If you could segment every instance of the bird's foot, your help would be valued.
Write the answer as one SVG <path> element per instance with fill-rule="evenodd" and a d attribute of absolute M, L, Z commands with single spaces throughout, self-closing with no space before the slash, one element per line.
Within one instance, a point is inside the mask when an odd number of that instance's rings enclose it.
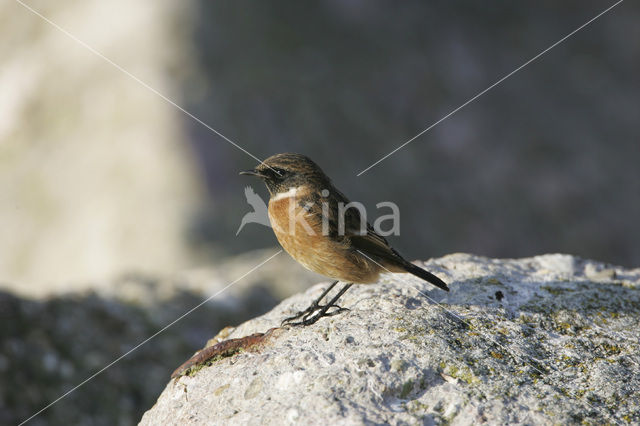
<path fill-rule="evenodd" d="M 328 305 L 321 305 L 314 303 L 303 311 L 298 312 L 295 316 L 285 318 L 280 325 L 305 326 L 313 324 L 323 317 L 328 317 L 336 315 L 349 309 L 340 307 L 340 306 L 334 304 Z M 337 308 L 334 310 L 329 310 L 332 308 Z"/>
<path fill-rule="evenodd" d="M 347 308 L 342 308 L 336 304 L 337 301 L 353 284 L 347 284 L 339 291 L 337 295 L 330 300 L 327 304 L 323 305 L 319 304 L 322 300 L 339 281 L 335 281 L 306 309 L 297 313 L 297 314 L 282 321 L 281 325 L 305 326 L 313 324 L 323 317 L 333 316 L 348 310 Z M 334 310 L 330 310 L 333 308 L 337 308 Z"/>

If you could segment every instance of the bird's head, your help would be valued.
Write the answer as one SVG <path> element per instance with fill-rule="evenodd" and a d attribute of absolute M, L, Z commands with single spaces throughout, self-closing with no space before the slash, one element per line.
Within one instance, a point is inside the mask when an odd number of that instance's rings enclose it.
<path fill-rule="evenodd" d="M 251 175 L 260 177 L 265 183 L 269 191 L 271 196 L 288 191 L 292 188 L 298 188 L 302 186 L 309 185 L 323 189 L 329 185 L 329 179 L 315 162 L 303 155 L 291 153 L 283 153 L 274 155 L 266 159 L 254 169 L 240 172 L 243 175 Z"/>

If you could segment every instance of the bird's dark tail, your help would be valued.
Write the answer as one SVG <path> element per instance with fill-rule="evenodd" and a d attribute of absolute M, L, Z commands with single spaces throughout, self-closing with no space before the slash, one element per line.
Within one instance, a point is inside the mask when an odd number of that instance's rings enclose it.
<path fill-rule="evenodd" d="M 447 284 L 439 278 L 433 274 L 407 261 L 404 261 L 402 266 L 407 272 L 412 274 L 426 281 L 427 281 L 441 289 L 447 291 L 449 291 Z"/>

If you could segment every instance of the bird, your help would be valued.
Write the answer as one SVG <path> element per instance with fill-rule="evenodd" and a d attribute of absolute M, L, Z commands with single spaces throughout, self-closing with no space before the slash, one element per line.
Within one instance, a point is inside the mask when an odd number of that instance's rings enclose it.
<path fill-rule="evenodd" d="M 349 202 L 348 198 L 334 186 L 331 180 L 318 165 L 305 155 L 293 153 L 280 153 L 267 158 L 252 170 L 240 171 L 241 175 L 256 176 L 264 182 L 269 193 L 268 216 L 273 230 L 281 246 L 298 262 L 306 268 L 334 280 L 308 308 L 282 321 L 282 325 L 305 326 L 313 324 L 323 317 L 336 315 L 348 309 L 338 306 L 335 302 L 354 284 L 368 284 L 377 282 L 380 274 L 385 272 L 410 273 L 445 291 L 449 291 L 447 284 L 437 276 L 405 260 L 399 252 L 392 248 L 386 239 L 361 217 L 359 208 L 344 208 Z M 345 285 L 325 304 L 320 303 L 340 281 Z"/>
<path fill-rule="evenodd" d="M 245 189 L 245 195 L 247 203 L 253 208 L 253 211 L 245 214 L 242 219 L 239 227 L 236 233 L 236 237 L 247 223 L 257 223 L 266 226 L 270 226 L 270 222 L 268 216 L 268 208 L 260 196 L 256 194 L 252 187 L 248 186 Z"/>

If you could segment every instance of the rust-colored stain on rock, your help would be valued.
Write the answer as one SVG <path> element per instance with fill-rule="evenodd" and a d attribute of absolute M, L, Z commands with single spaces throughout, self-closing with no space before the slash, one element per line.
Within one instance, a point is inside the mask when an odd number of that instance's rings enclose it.
<path fill-rule="evenodd" d="M 206 347 L 199 351 L 179 367 L 172 373 L 171 378 L 178 378 L 184 375 L 190 375 L 194 374 L 202 368 L 224 358 L 230 357 L 242 351 L 256 351 L 260 349 L 265 341 L 274 335 L 276 331 L 281 329 L 277 327 L 269 329 L 266 333 L 255 333 L 251 335 L 239 338 L 225 340 L 211 346 Z"/>

